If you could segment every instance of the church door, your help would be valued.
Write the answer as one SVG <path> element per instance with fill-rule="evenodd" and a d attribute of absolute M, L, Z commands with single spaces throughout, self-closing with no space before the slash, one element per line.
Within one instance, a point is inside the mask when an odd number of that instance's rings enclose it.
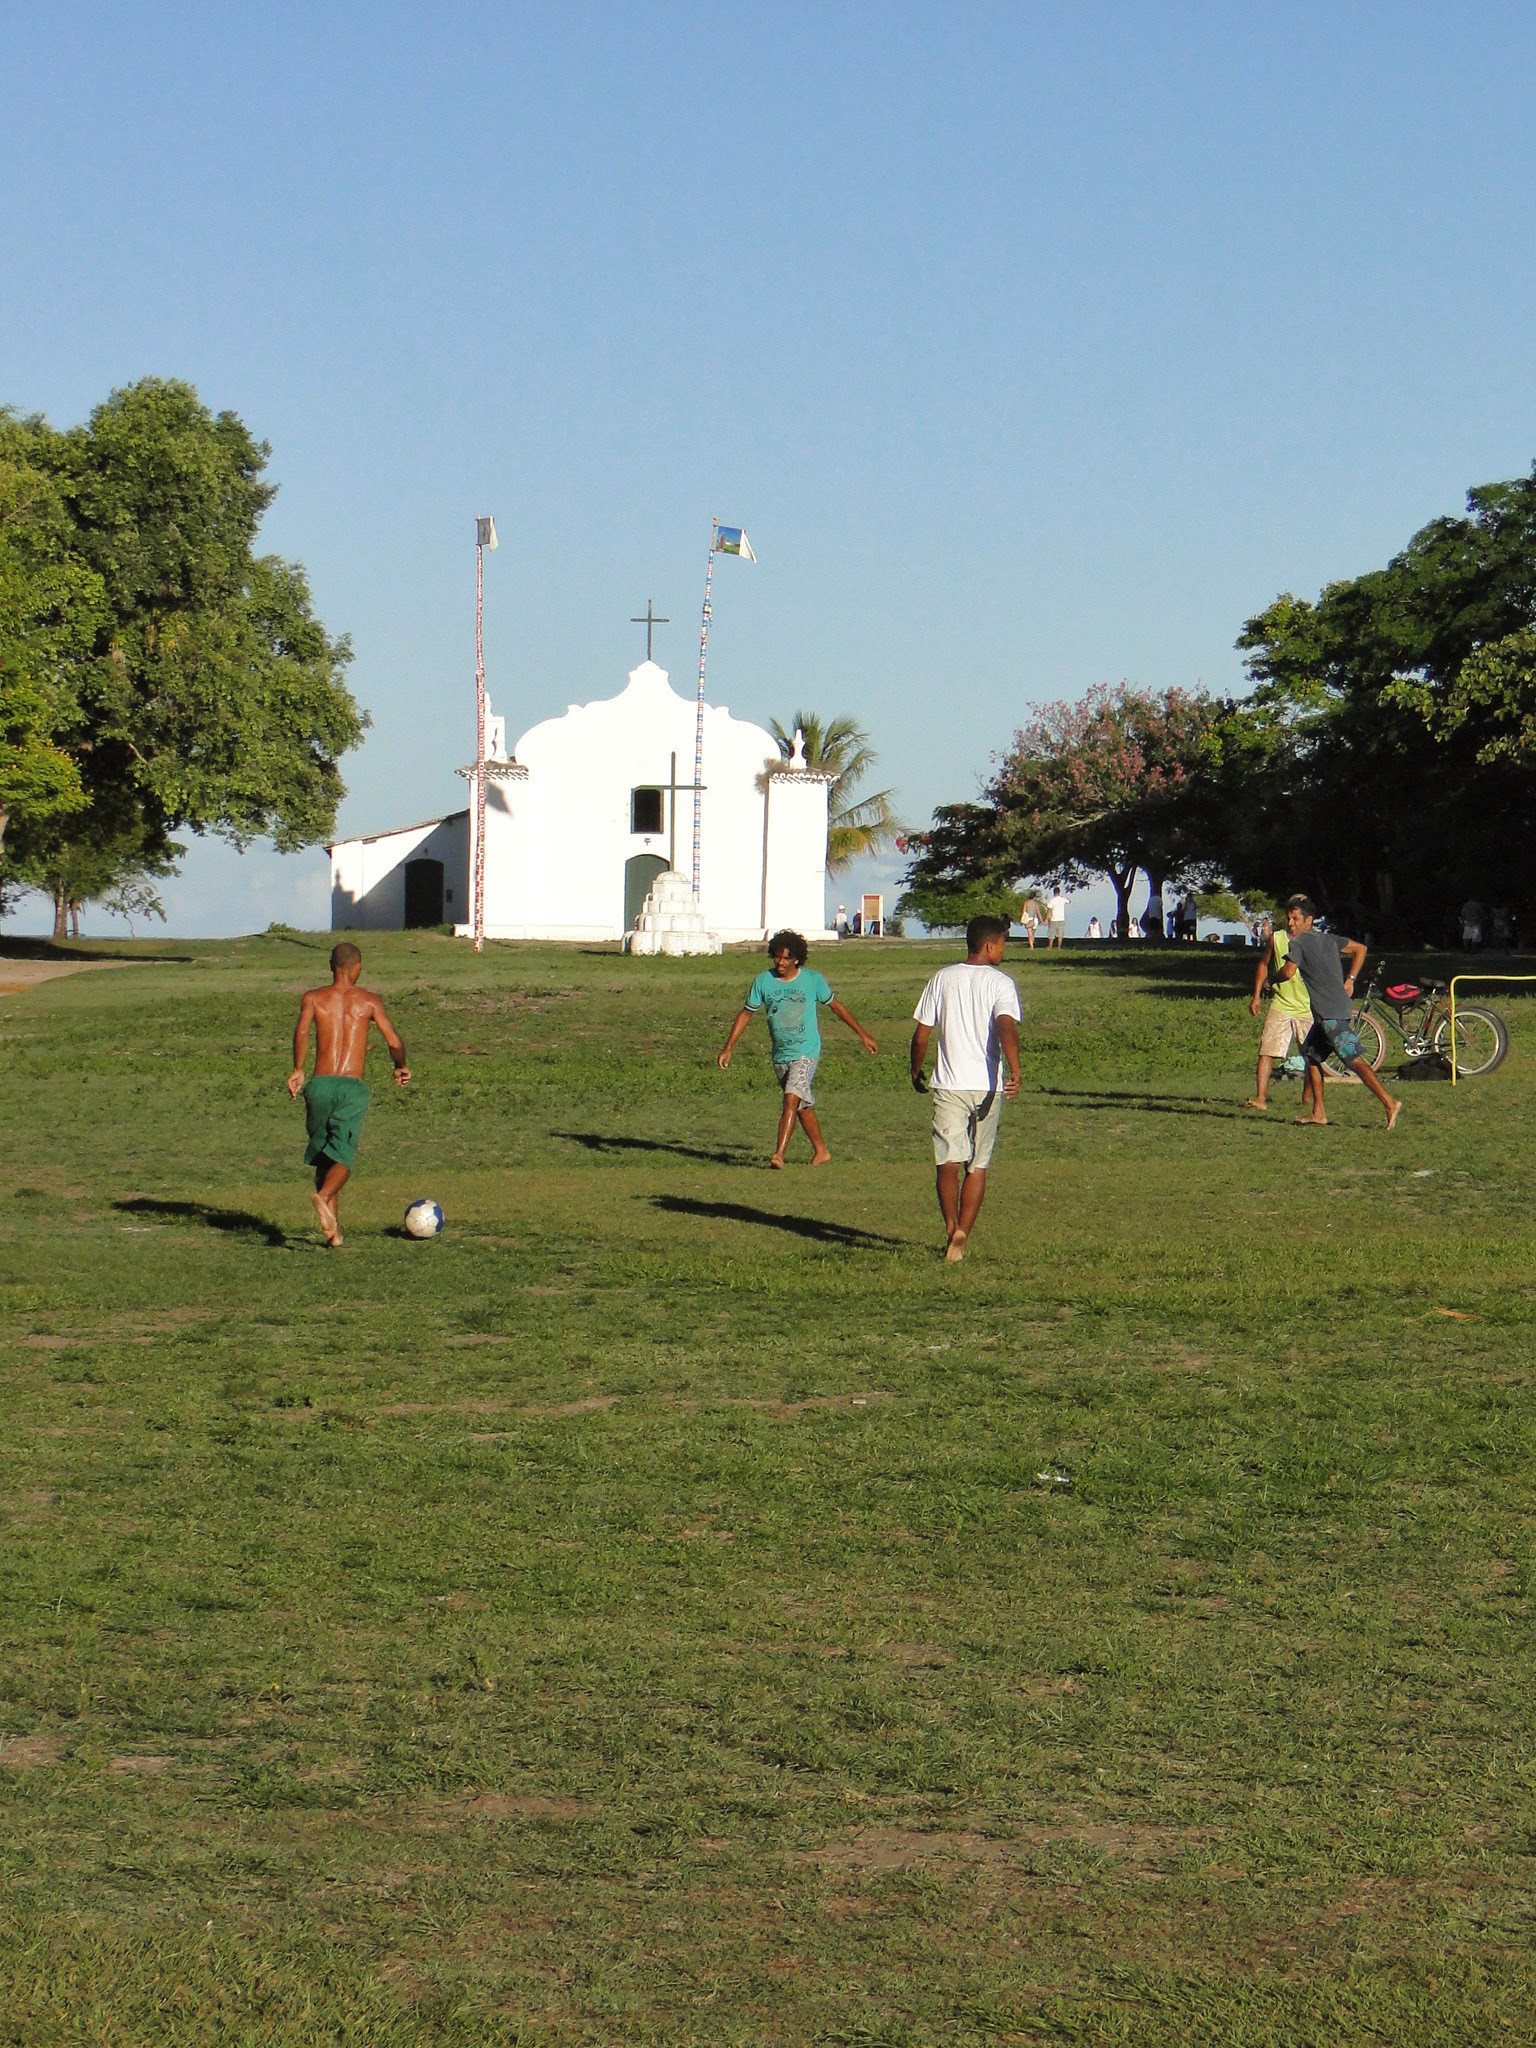
<path fill-rule="evenodd" d="M 657 855 L 643 854 L 632 857 L 625 863 L 625 901 L 624 922 L 626 930 L 633 930 L 657 874 L 668 869 L 669 861 Z"/>
<path fill-rule="evenodd" d="M 430 927 L 444 922 L 444 864 L 428 857 L 406 862 L 404 872 L 404 926 L 408 929 Z"/>

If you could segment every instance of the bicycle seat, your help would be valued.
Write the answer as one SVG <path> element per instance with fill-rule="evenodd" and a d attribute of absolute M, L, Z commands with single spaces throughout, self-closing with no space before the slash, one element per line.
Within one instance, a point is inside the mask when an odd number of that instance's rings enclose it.
<path fill-rule="evenodd" d="M 1394 983 L 1385 988 L 1384 993 L 1387 999 L 1397 1005 L 1406 1006 L 1421 999 L 1427 990 L 1418 984 L 1408 983 Z"/>

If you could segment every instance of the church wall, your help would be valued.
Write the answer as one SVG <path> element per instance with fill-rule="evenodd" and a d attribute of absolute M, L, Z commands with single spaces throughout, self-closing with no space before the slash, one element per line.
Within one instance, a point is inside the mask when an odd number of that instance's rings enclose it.
<path fill-rule="evenodd" d="M 331 849 L 332 879 L 331 929 L 336 930 L 399 930 L 405 922 L 405 865 L 414 858 L 440 859 L 444 867 L 445 893 L 452 892 L 444 907 L 445 921 L 453 921 L 465 912 L 468 877 L 468 814 L 464 811 L 446 818 L 367 838 L 337 842 Z"/>
<path fill-rule="evenodd" d="M 769 784 L 765 844 L 764 925 L 770 930 L 787 927 L 808 935 L 820 933 L 825 925 L 825 888 L 829 778 L 819 773 L 804 774 L 782 773 L 772 777 Z"/>

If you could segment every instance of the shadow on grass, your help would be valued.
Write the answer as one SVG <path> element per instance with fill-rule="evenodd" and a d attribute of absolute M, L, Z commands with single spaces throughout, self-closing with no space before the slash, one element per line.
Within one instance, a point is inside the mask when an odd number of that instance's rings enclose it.
<path fill-rule="evenodd" d="M 735 1221 L 775 1229 L 819 1242 L 850 1249 L 889 1248 L 910 1249 L 908 1240 L 808 1217 L 787 1215 L 733 1202 L 709 1201 L 670 1195 L 650 1196 L 651 1205 L 672 1215 Z"/>
<path fill-rule="evenodd" d="M 287 1232 L 269 1220 L 247 1211 L 221 1208 L 205 1203 L 182 1200 L 138 1197 L 114 1201 L 113 1208 L 122 1213 L 198 1223 L 211 1230 L 242 1235 L 259 1236 L 271 1247 L 284 1247 L 288 1242 Z"/>
<path fill-rule="evenodd" d="M 0 960 L 8 959 L 61 964 L 95 961 L 112 961 L 130 964 L 192 964 L 195 956 L 176 953 L 120 950 L 133 942 L 121 941 L 111 950 L 81 942 L 58 943 L 52 940 L 6 935 L 0 942 Z"/>
<path fill-rule="evenodd" d="M 672 1141 L 616 1135 L 553 1130 L 550 1136 L 579 1144 L 590 1151 L 620 1153 L 634 1151 L 664 1153 L 704 1162 L 737 1165 L 749 1163 L 755 1155 L 746 1147 L 724 1148 L 697 1147 Z"/>
<path fill-rule="evenodd" d="M 1077 1107 L 1088 1110 L 1131 1110 L 1143 1113 L 1250 1121 L 1241 1108 L 1217 1098 L 1181 1098 L 1137 1091 L 1118 1091 L 1106 1089 L 1074 1089 L 1051 1085 L 1042 1087 L 1037 1091 L 1044 1096 L 1070 1101 Z"/>

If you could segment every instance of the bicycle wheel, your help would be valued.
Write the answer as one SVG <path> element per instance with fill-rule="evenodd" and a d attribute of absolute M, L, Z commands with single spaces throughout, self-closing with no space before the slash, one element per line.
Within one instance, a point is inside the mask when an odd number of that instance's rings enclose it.
<path fill-rule="evenodd" d="M 1360 1041 L 1361 1055 L 1373 1070 L 1379 1071 L 1386 1055 L 1387 1047 L 1385 1035 L 1377 1019 L 1368 1011 L 1361 1010 L 1352 1018 L 1353 1027 Z M 1325 1064 L 1329 1071 L 1339 1074 L 1349 1071 L 1338 1055 L 1334 1053 Z"/>
<path fill-rule="evenodd" d="M 1490 1073 L 1501 1063 L 1508 1049 L 1507 1028 L 1499 1015 L 1490 1009 L 1458 1003 L 1456 1013 L 1456 1069 L 1458 1076 L 1475 1077 Z M 1433 1041 L 1435 1050 L 1448 1060 L 1450 1053 L 1450 1020 L 1447 1015 L 1437 1023 Z"/>

